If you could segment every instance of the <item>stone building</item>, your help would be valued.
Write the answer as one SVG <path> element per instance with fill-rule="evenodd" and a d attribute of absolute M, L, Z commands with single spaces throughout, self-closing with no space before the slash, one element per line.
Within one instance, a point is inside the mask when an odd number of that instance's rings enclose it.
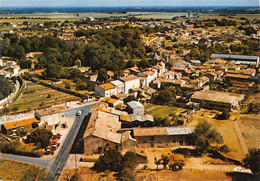
<path fill-rule="evenodd" d="M 136 115 L 136 114 L 140 115 L 144 115 L 144 107 L 140 102 L 136 101 L 131 101 L 127 103 L 127 109 L 129 114 L 132 114 Z"/>
<path fill-rule="evenodd" d="M 162 148 L 165 147 L 174 147 L 179 146 L 186 145 L 186 139 L 187 135 L 192 133 L 194 129 L 193 127 L 181 127 L 177 126 L 179 127 L 160 127 L 140 128 L 134 128 L 133 131 L 134 138 L 136 139 L 136 146 L 141 148 L 154 147 Z"/>
<path fill-rule="evenodd" d="M 233 93 L 216 91 L 210 90 L 204 90 L 202 91 L 196 91 L 191 97 L 191 101 L 194 102 L 201 103 L 201 106 L 207 108 L 212 109 L 223 110 L 221 111 L 226 110 L 231 111 L 239 106 L 240 106 L 241 102 L 244 98 L 244 95 L 242 94 L 237 94 Z"/>

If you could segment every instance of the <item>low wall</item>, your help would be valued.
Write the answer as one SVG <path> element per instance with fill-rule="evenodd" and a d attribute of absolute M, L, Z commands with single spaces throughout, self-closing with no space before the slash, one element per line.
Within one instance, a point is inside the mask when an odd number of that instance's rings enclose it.
<path fill-rule="evenodd" d="M 83 98 L 87 98 L 89 96 L 87 95 L 76 92 L 63 88 L 52 85 L 38 80 L 32 79 L 27 79 L 35 83 L 37 83 L 47 87 L 49 87 L 56 90 L 69 94 L 79 97 Z"/>

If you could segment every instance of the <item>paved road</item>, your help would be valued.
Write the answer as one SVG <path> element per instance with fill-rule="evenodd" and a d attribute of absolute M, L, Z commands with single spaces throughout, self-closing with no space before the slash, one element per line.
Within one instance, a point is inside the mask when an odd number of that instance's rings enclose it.
<path fill-rule="evenodd" d="M 76 110 L 72 110 L 66 113 L 68 114 L 64 116 L 69 116 L 75 113 L 80 109 L 82 110 L 82 115 L 80 116 L 76 116 L 75 121 L 72 128 L 60 150 L 60 151 L 57 157 L 53 163 L 48 167 L 49 170 L 51 175 L 54 176 L 61 171 L 70 152 L 73 144 L 74 142 L 81 125 L 85 117 L 91 110 L 93 106 L 93 104 L 91 105 L 86 106 L 79 108 L 76 109 Z"/>
<path fill-rule="evenodd" d="M 242 150 L 244 154 L 247 154 L 248 152 L 248 150 L 243 137 L 240 129 L 238 123 L 238 121 L 233 121 L 235 130 L 236 130 L 236 133 L 238 137 Z"/>
<path fill-rule="evenodd" d="M 0 103 L 0 108 L 6 104 L 7 103 L 9 102 L 7 101 L 13 100 L 13 99 L 16 95 L 20 89 L 20 82 L 16 80 L 15 89 L 9 98 L 4 101 Z"/>
<path fill-rule="evenodd" d="M 47 168 L 50 163 L 51 163 L 51 160 L 43 158 L 37 158 L 22 156 L 17 155 L 7 154 L 0 153 L 0 159 L 2 158 L 7 159 L 23 162 L 33 164 Z"/>

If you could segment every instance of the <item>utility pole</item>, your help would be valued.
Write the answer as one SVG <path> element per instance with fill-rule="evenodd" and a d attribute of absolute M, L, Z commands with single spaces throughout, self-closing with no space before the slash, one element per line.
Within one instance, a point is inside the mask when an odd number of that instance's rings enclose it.
<path fill-rule="evenodd" d="M 76 143 L 75 148 L 76 146 L 75 153 L 75 169 L 76 173 L 78 173 L 77 164 L 77 160 L 76 151 L 79 146 L 79 144 L 77 140 Z"/>
<path fill-rule="evenodd" d="M 78 172 L 77 167 L 77 161 L 76 152 L 75 155 L 75 168 L 76 174 Z"/>

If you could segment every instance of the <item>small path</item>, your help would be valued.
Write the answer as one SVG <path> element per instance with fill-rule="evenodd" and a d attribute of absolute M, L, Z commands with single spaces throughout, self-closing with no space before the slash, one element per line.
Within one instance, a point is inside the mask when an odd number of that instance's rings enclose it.
<path fill-rule="evenodd" d="M 240 129 L 238 123 L 238 121 L 233 121 L 234 127 L 240 143 L 243 153 L 246 154 L 248 153 L 248 150 L 243 137 Z"/>

